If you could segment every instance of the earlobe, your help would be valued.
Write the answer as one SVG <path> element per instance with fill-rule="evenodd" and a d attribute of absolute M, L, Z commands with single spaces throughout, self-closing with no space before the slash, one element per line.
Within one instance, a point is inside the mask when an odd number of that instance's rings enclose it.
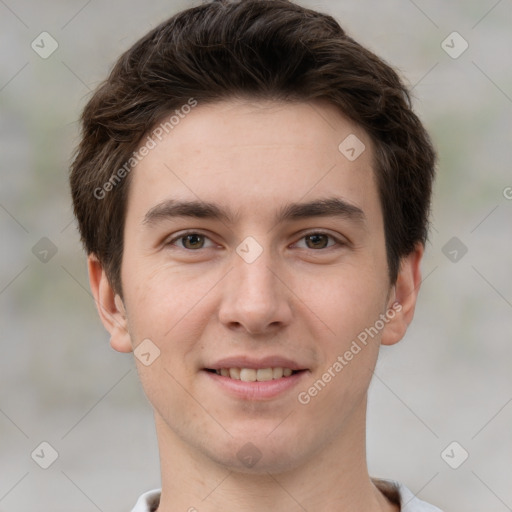
<path fill-rule="evenodd" d="M 111 286 L 104 269 L 95 255 L 91 254 L 88 258 L 88 264 L 89 282 L 96 304 L 100 318 L 104 326 L 111 336 L 110 341 L 112 348 L 120 352 L 130 352 L 133 350 L 128 330 L 126 310 L 120 296 L 116 294 Z"/>
<path fill-rule="evenodd" d="M 394 311 L 394 315 L 389 314 L 390 320 L 386 325 L 382 333 L 381 344 L 386 345 L 393 345 L 403 338 L 413 318 L 417 298 L 421 282 L 421 273 L 420 266 L 424 251 L 424 244 L 418 244 L 413 252 L 402 258 L 396 283 L 393 287 L 388 303 L 388 312 Z"/>

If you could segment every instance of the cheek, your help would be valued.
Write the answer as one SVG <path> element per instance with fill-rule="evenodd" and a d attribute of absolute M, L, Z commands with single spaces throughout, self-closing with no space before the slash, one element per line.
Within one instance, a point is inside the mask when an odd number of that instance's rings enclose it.
<path fill-rule="evenodd" d="M 143 334 L 140 329 L 147 329 L 157 338 L 170 337 L 181 321 L 195 315 L 201 306 L 201 301 L 216 282 L 201 273 L 189 274 L 183 270 L 160 264 L 151 266 L 141 262 L 132 266 L 127 265 L 125 274 L 127 275 L 125 290 L 129 302 L 133 328 L 139 335 Z"/>
<path fill-rule="evenodd" d="M 134 345 L 148 338 L 153 341 L 160 351 L 159 358 L 154 362 L 151 373 L 137 361 L 142 382 L 147 393 L 159 393 L 163 382 L 167 383 L 163 388 L 173 388 L 175 384 L 171 376 L 175 377 L 181 382 L 188 382 L 195 374 L 197 362 L 197 356 L 204 348 L 202 344 L 205 337 L 205 330 L 214 317 L 215 312 L 212 292 L 217 280 L 203 272 L 193 275 L 189 272 L 163 267 L 153 270 L 140 267 L 126 288 L 127 297 L 131 300 L 128 306 L 130 336 Z M 175 391 L 180 396 L 179 385 Z"/>
<path fill-rule="evenodd" d="M 337 270 L 333 270 L 331 276 L 323 276 L 321 280 L 322 286 L 314 285 L 314 280 L 303 292 L 304 302 L 325 326 L 338 349 L 340 345 L 345 345 L 357 337 L 361 331 L 373 325 L 381 313 L 386 301 L 387 291 L 385 276 L 371 270 L 366 271 L 353 267 L 341 267 Z"/>
<path fill-rule="evenodd" d="M 344 275 L 340 273 L 329 280 L 329 285 L 315 292 L 315 296 L 310 298 L 310 306 L 320 319 L 317 324 L 322 331 L 317 332 L 319 350 L 323 351 L 321 364 L 303 388 L 299 403 L 307 405 L 305 412 L 313 417 L 318 417 L 326 414 L 326 403 L 334 424 L 340 425 L 340 418 L 345 418 L 365 397 L 379 353 L 381 331 L 372 330 L 383 312 L 385 305 L 386 291 L 382 277 L 369 273 L 361 280 L 361 274 L 348 273 Z"/>

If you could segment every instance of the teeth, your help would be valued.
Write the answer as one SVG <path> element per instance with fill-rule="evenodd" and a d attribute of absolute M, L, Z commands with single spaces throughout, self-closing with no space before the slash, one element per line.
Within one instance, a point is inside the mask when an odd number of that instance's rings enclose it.
<path fill-rule="evenodd" d="M 277 368 L 273 368 L 273 379 L 283 378 L 283 368 L 279 367 Z"/>
<path fill-rule="evenodd" d="M 288 368 L 277 367 L 273 368 L 254 369 L 246 368 L 238 368 L 223 368 L 219 370 L 216 370 L 216 373 L 225 377 L 229 377 L 236 380 L 240 380 L 246 382 L 257 382 L 269 381 L 275 379 L 279 379 L 284 377 L 288 377 L 292 375 L 292 370 Z"/>
<path fill-rule="evenodd" d="M 265 369 L 258 369 L 256 375 L 256 380 L 259 381 L 268 381 L 273 379 L 273 372 L 272 368 L 267 368 Z"/>
<path fill-rule="evenodd" d="M 240 380 L 240 369 L 238 368 L 230 368 L 229 370 L 229 374 L 230 378 Z"/>
<path fill-rule="evenodd" d="M 257 379 L 257 371 L 254 369 L 249 369 L 243 368 L 241 369 L 240 370 L 240 380 L 246 382 L 255 382 Z"/>

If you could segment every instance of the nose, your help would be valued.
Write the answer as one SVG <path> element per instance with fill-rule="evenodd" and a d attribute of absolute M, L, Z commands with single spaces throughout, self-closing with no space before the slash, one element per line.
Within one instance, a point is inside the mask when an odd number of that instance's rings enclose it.
<path fill-rule="evenodd" d="M 250 335 L 265 334 L 272 334 L 290 323 L 292 318 L 292 310 L 290 302 L 293 294 L 286 284 L 286 280 L 266 249 L 252 264 L 247 262 L 236 254 L 234 256 L 234 267 L 225 278 L 222 300 L 219 310 L 219 320 L 231 330 L 244 331 Z"/>

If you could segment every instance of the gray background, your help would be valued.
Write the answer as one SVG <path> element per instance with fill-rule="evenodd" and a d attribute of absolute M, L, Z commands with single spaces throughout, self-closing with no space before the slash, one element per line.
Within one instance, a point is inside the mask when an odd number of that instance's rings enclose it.
<path fill-rule="evenodd" d="M 118 55 L 152 27 L 193 2 L 175 1 L 0 0 L 0 138 L 1 144 L 0 225 L 2 245 L 0 279 L 1 334 L 0 345 L 0 512 L 129 511 L 140 493 L 159 485 L 158 455 L 151 410 L 138 383 L 133 357 L 112 351 L 88 289 L 85 261 L 73 220 L 67 182 L 70 155 L 78 139 L 77 119 L 90 93 L 105 76 Z M 433 229 L 423 266 L 424 280 L 414 323 L 401 344 L 383 350 L 370 391 L 368 437 L 369 462 L 372 475 L 402 480 L 421 498 L 453 512 L 512 511 L 512 269 L 511 260 L 512 176 L 512 65 L 512 1 L 370 0 L 323 1 L 301 3 L 333 14 L 350 34 L 396 66 L 413 89 L 416 108 L 432 135 L 441 159 L 434 197 Z M 49 32 L 60 46 L 44 60 L 30 46 L 43 30 Z M 48 469 L 42 469 L 30 455 L 45 440 L 60 454 Z M 440 455 L 454 440 L 469 453 L 469 458 L 455 470 Z M 455 60 L 440 45 L 455 30 L 469 43 L 469 48 Z M 456 447 L 447 460 L 460 463 L 462 448 Z M 50 239 L 57 252 L 41 253 L 50 247 L 43 237 Z M 456 51 L 461 43 L 447 39 Z M 444 247 L 453 236 L 457 245 Z"/>

